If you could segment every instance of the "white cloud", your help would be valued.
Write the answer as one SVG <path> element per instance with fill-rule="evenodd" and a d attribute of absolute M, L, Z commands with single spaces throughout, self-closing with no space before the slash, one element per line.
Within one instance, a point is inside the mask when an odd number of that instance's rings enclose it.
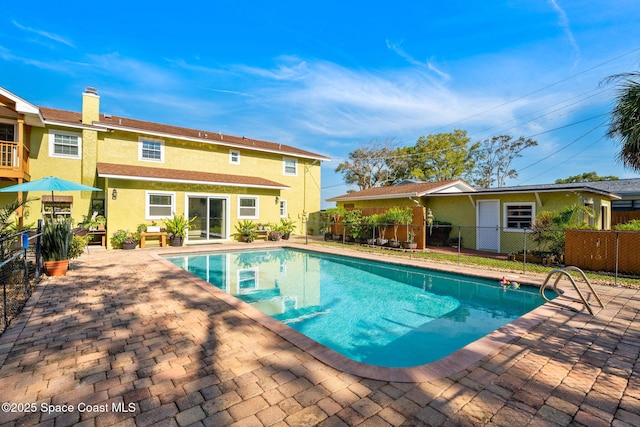
<path fill-rule="evenodd" d="M 502 103 L 502 98 L 489 96 L 468 98 L 465 94 L 456 92 L 434 81 L 429 73 L 421 69 L 408 69 L 385 72 L 379 72 L 347 69 L 331 62 L 304 62 L 305 74 L 296 74 L 288 86 L 274 85 L 270 86 L 268 81 L 261 83 L 267 87 L 261 94 L 261 99 L 273 109 L 284 110 L 310 131 L 337 137 L 373 136 L 382 137 L 403 135 L 408 132 L 419 132 L 427 128 L 454 122 L 477 115 L 475 119 L 468 119 L 469 123 L 496 123 L 511 119 L 515 108 L 526 104 L 524 99 L 498 111 L 488 111 L 490 107 Z M 282 81 L 282 67 L 277 67 L 275 71 L 267 70 L 259 72 L 252 68 L 252 73 L 270 79 Z"/>
<path fill-rule="evenodd" d="M 28 27 L 22 25 L 16 21 L 12 21 L 13 25 L 19 29 L 23 31 L 35 34 L 49 40 L 53 41 L 57 43 L 63 44 L 69 47 L 75 48 L 74 44 L 70 41 L 63 37 L 53 33 Z"/>
<path fill-rule="evenodd" d="M 580 48 L 576 41 L 570 25 L 569 20 L 565 11 L 560 6 L 556 0 L 547 0 L 551 6 L 556 12 L 558 14 L 560 27 L 562 28 L 568 38 L 569 42 L 573 49 L 576 57 L 576 63 L 580 58 Z"/>

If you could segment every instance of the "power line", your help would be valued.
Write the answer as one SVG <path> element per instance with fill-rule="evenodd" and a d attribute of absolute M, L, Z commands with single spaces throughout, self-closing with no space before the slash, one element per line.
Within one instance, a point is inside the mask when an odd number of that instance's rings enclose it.
<path fill-rule="evenodd" d="M 606 123 L 606 121 L 602 122 L 579 137 L 575 139 L 570 143 L 552 153 L 545 157 L 523 168 L 520 168 L 519 171 L 520 172 L 540 163 L 545 160 L 564 150 L 574 144 L 581 139 L 599 128 Z"/>
<path fill-rule="evenodd" d="M 557 165 L 554 165 L 554 166 L 520 183 L 523 184 L 529 182 L 547 173 L 556 168 L 557 168 Z M 592 147 L 592 146 L 601 141 L 605 138 L 602 135 L 601 137 L 597 139 L 592 143 L 585 147 L 576 154 L 581 153 Z"/>
<path fill-rule="evenodd" d="M 453 126 L 457 124 L 508 105 L 532 95 L 543 91 L 574 78 L 587 73 L 607 64 L 634 53 L 640 51 L 640 47 L 632 50 L 612 58 L 582 71 L 540 88 L 520 96 L 511 99 L 493 107 L 491 107 L 485 110 L 436 129 L 436 131 Z"/>

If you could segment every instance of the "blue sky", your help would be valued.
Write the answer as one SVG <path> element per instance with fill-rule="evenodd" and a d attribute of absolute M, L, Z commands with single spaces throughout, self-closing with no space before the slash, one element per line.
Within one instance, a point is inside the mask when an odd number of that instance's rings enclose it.
<path fill-rule="evenodd" d="M 617 144 L 604 136 L 616 88 L 599 84 L 608 75 L 640 69 L 640 4 L 637 0 L 409 1 L 243 1 L 140 2 L 116 0 L 92 3 L 69 0 L 62 3 L 38 0 L 27 3 L 7 2 L 0 18 L 0 86 L 37 105 L 79 111 L 82 92 L 87 85 L 98 88 L 103 112 L 156 122 L 215 131 L 288 144 L 329 156 L 335 160 L 323 164 L 322 199 L 345 193 L 342 177 L 333 170 L 352 150 L 373 140 L 393 139 L 400 145 L 413 145 L 420 135 L 466 129 L 474 141 L 501 134 L 534 138 L 540 146 L 526 150 L 514 166 L 521 171 L 518 179 L 508 180 L 507 185 L 548 183 L 588 171 L 625 178 L 640 177 L 616 162 Z"/>

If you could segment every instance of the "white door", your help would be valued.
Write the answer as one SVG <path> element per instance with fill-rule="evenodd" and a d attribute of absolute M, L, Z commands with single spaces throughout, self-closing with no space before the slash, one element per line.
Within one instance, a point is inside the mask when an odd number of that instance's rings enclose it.
<path fill-rule="evenodd" d="M 500 201 L 477 201 L 477 215 L 476 250 L 485 250 L 499 252 L 500 250 Z"/>

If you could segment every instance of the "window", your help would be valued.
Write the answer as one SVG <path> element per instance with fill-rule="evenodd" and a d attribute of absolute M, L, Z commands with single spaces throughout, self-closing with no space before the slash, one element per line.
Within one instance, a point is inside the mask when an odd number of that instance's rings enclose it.
<path fill-rule="evenodd" d="M 284 175 L 289 175 L 296 176 L 297 174 L 297 160 L 295 159 L 285 158 L 283 162 L 283 171 Z"/>
<path fill-rule="evenodd" d="M 4 141 L 13 142 L 15 141 L 15 128 L 14 124 L 10 123 L 0 123 L 0 141 Z"/>
<path fill-rule="evenodd" d="M 55 131 L 49 134 L 49 155 L 52 157 L 79 158 L 81 157 L 81 136 L 77 134 L 59 131 Z"/>
<path fill-rule="evenodd" d="M 0 150 L 0 165 L 4 167 L 10 167 L 17 166 L 18 160 L 17 146 L 10 144 L 3 144 Z M 0 141 L 11 142 L 15 142 L 15 127 L 13 123 L 6 123 L 0 122 Z"/>
<path fill-rule="evenodd" d="M 171 217 L 175 209 L 174 201 L 176 196 L 172 193 L 146 192 L 146 219 L 161 219 Z"/>
<path fill-rule="evenodd" d="M 231 150 L 230 153 L 229 162 L 232 164 L 240 164 L 240 153 L 239 151 Z"/>
<path fill-rule="evenodd" d="M 532 227 L 535 214 L 534 203 L 515 203 L 509 204 L 505 203 L 504 206 L 505 217 L 504 222 L 505 226 L 505 230 L 520 230 Z"/>
<path fill-rule="evenodd" d="M 279 208 L 281 218 L 285 218 L 288 216 L 287 211 L 287 204 L 286 200 L 280 200 L 280 210 Z"/>
<path fill-rule="evenodd" d="M 139 139 L 139 160 L 159 162 L 164 162 L 164 142 L 162 141 L 147 139 Z"/>
<path fill-rule="evenodd" d="M 611 207 L 613 211 L 627 211 L 640 210 L 640 200 L 613 200 L 611 203 Z"/>
<path fill-rule="evenodd" d="M 248 219 L 250 218 L 255 219 L 259 218 L 258 217 L 258 197 L 253 197 L 239 196 L 238 218 Z"/>
<path fill-rule="evenodd" d="M 257 268 L 251 268 L 249 269 L 239 269 L 237 273 L 238 289 L 239 294 L 246 293 L 258 289 L 258 272 Z"/>

